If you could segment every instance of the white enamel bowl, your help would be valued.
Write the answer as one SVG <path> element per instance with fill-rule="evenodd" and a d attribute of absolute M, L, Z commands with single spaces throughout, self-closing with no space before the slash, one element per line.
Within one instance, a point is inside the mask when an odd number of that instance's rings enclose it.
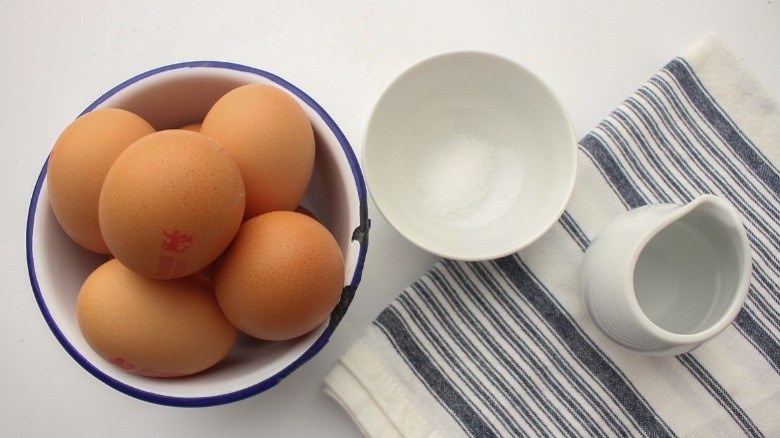
<path fill-rule="evenodd" d="M 104 360 L 92 351 L 81 334 L 76 317 L 76 297 L 81 285 L 90 272 L 106 259 L 79 247 L 66 236 L 53 216 L 46 190 L 47 167 L 44 163 L 32 196 L 27 224 L 27 259 L 32 288 L 43 317 L 60 344 L 84 369 L 111 387 L 129 395 L 149 402 L 175 406 L 207 406 L 229 403 L 260 393 L 276 384 L 318 353 L 326 344 L 347 310 L 360 280 L 368 242 L 368 223 L 365 185 L 359 165 L 349 143 L 336 124 L 320 105 L 298 88 L 279 77 L 265 71 L 237 64 L 205 61 L 169 65 L 146 72 L 130 79 L 107 92 L 88 107 L 85 112 L 104 107 L 119 107 L 138 113 L 158 129 L 178 127 L 201 120 L 213 103 L 228 90 L 247 83 L 265 83 L 283 88 L 296 98 L 308 115 L 315 131 L 316 145 L 315 169 L 309 189 L 302 203 L 333 233 L 340 245 L 345 259 L 345 285 L 341 300 L 329 319 L 314 331 L 298 339 L 282 342 L 263 342 L 243 337 L 223 362 L 201 374 L 180 378 L 164 379 L 143 377 L 127 373 Z"/>
<path fill-rule="evenodd" d="M 365 131 L 362 162 L 369 191 L 380 212 L 397 231 L 419 247 L 446 258 L 465 260 L 493 259 L 513 253 L 533 243 L 555 223 L 563 212 L 573 190 L 577 163 L 576 140 L 567 112 L 553 92 L 541 79 L 526 68 L 506 58 L 482 52 L 455 52 L 435 56 L 412 66 L 391 83 L 376 104 Z"/>

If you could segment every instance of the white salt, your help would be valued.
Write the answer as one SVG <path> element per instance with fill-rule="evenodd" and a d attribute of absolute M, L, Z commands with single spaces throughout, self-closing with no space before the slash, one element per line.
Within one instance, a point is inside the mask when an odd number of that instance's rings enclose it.
<path fill-rule="evenodd" d="M 419 213 L 456 227 L 472 227 L 486 224 L 503 214 L 513 203 L 521 186 L 523 174 L 522 164 L 508 129 L 496 119 L 482 112 L 464 109 L 441 112 L 424 123 L 409 140 L 406 151 L 407 184 L 415 207 Z"/>

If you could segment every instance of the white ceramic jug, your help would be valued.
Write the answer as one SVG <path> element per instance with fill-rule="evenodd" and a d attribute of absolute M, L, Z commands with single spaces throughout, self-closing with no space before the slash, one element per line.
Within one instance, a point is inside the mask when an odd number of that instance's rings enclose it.
<path fill-rule="evenodd" d="M 728 201 L 713 195 L 702 195 L 686 205 L 666 204 L 649 205 L 633 209 L 612 220 L 597 235 L 586 252 L 581 268 L 582 292 L 588 310 L 594 322 L 610 339 L 627 348 L 653 355 L 674 355 L 687 352 L 724 330 L 733 320 L 741 309 L 748 290 L 751 273 L 751 255 L 747 235 L 738 213 Z"/>

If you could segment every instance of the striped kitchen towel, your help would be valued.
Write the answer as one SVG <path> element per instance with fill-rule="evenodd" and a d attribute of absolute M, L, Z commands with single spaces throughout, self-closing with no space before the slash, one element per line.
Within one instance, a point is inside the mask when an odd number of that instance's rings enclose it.
<path fill-rule="evenodd" d="M 367 436 L 483 437 L 536 436 L 780 436 L 780 173 L 780 109 L 735 56 L 711 35 L 666 65 L 579 142 L 579 177 L 569 207 L 555 227 L 529 249 L 495 261 L 474 263 L 442 260 L 399 295 L 349 348 L 325 379 L 325 391 L 341 404 Z M 606 222 L 625 210 L 649 203 L 689 201 L 702 192 L 728 198 L 742 214 L 753 250 L 753 275 L 748 298 L 736 321 L 724 332 L 690 353 L 671 357 L 650 357 L 616 346 L 590 320 L 579 291 L 579 266 L 589 242 Z"/>

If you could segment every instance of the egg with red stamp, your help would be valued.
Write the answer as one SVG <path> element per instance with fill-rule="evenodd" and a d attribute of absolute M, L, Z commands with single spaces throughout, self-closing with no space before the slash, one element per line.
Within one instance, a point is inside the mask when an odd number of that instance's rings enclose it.
<path fill-rule="evenodd" d="M 143 275 L 163 279 L 179 278 L 196 272 L 210 265 L 230 243 L 240 226 L 244 214 L 245 191 L 240 169 L 231 156 L 214 140 L 202 134 L 182 129 L 159 131 L 144 137 L 132 144 L 118 157 L 107 174 L 101 191 L 99 203 L 99 220 L 104 239 L 112 254 L 127 267 Z"/>
<path fill-rule="evenodd" d="M 199 276 L 190 276 L 172 280 L 159 280 L 140 275 L 126 268 L 117 259 L 111 259 L 90 274 L 80 289 L 77 299 L 77 314 L 79 327 L 88 344 L 101 357 L 128 372 L 151 377 L 177 377 L 201 372 L 220 362 L 229 352 L 237 340 L 238 332 L 221 312 L 215 297 L 212 283 Z"/>

